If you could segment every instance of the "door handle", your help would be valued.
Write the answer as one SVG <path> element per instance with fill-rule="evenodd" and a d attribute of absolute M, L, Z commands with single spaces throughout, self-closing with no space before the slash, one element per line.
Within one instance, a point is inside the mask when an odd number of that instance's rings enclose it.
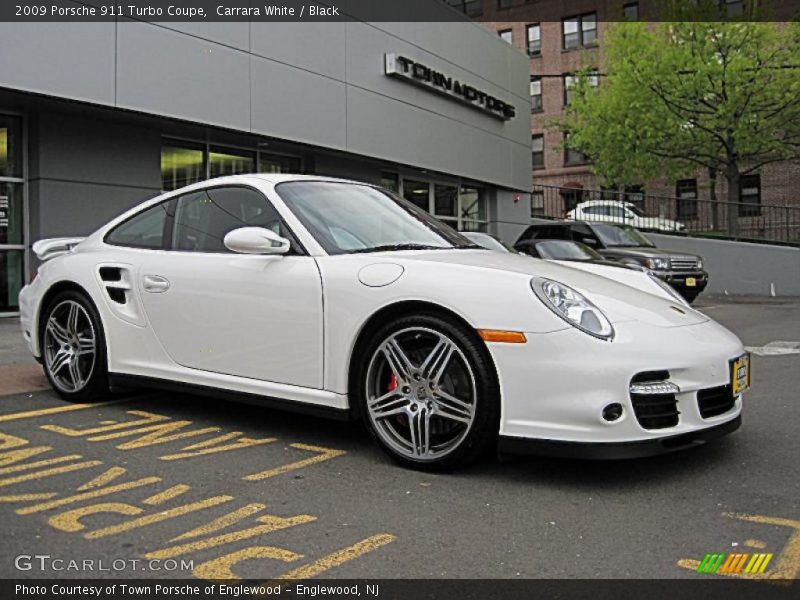
<path fill-rule="evenodd" d="M 170 285 L 169 281 L 163 277 L 155 275 L 145 275 L 143 278 L 143 287 L 145 291 L 153 293 L 161 293 L 165 292 L 169 289 Z"/>

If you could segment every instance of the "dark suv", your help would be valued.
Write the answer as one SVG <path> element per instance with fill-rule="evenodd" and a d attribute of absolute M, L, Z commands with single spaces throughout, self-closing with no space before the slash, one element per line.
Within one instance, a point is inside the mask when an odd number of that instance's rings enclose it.
<path fill-rule="evenodd" d="M 532 240 L 552 239 L 565 240 L 572 240 L 583 243 L 600 253 L 603 257 L 629 265 L 643 266 L 660 279 L 674 287 L 688 302 L 692 302 L 707 286 L 708 276 L 700 256 L 655 248 L 654 244 L 636 229 L 628 225 L 623 225 L 565 220 L 544 222 L 529 226 L 515 243 L 515 249 L 524 253 Z"/>

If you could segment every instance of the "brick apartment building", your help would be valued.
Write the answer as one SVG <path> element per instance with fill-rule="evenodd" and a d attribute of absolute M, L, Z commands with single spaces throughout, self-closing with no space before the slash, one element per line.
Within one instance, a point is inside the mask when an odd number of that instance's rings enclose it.
<path fill-rule="evenodd" d="M 600 179 L 591 172 L 591 165 L 581 153 L 564 149 L 564 134 L 544 126 L 560 116 L 568 99 L 572 73 L 584 68 L 596 68 L 601 72 L 600 51 L 608 22 L 623 20 L 646 20 L 659 14 L 659 3 L 654 0 L 633 1 L 628 0 L 444 0 L 471 16 L 530 57 L 531 135 L 534 192 L 532 198 L 532 215 L 560 216 L 581 200 L 603 198 L 624 198 L 639 204 L 648 214 L 660 214 L 685 221 L 690 229 L 702 230 L 722 227 L 727 215 L 712 211 L 710 204 L 701 202 L 709 198 L 709 174 L 701 170 L 694 177 L 677 181 L 660 180 L 644 182 L 623 190 L 624 195 L 610 190 L 601 191 Z M 754 236 L 793 241 L 800 231 L 800 208 L 793 210 L 761 209 L 767 206 L 800 206 L 800 162 L 793 161 L 770 165 L 751 175 L 743 176 L 741 201 L 748 205 L 739 209 L 739 230 Z M 790 19 L 795 8 L 789 0 L 774 0 L 770 5 L 775 18 Z M 727 3 L 728 15 L 746 9 L 744 0 L 720 0 Z M 725 179 L 719 176 L 716 184 L 717 198 L 726 199 Z M 768 229 L 790 225 L 793 231 L 773 235 Z"/>

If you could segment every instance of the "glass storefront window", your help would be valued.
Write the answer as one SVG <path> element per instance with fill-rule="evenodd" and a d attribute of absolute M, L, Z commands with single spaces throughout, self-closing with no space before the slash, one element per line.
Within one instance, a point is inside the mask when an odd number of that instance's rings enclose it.
<path fill-rule="evenodd" d="M 389 190 L 396 193 L 399 192 L 399 177 L 397 173 L 385 172 L 381 172 L 381 181 L 380 186 L 385 189 Z"/>
<path fill-rule="evenodd" d="M 201 181 L 206 178 L 205 159 L 203 146 L 199 144 L 192 144 L 181 142 L 166 141 L 162 144 L 161 159 L 162 189 L 166 191 L 174 190 L 187 185 Z"/>
<path fill-rule="evenodd" d="M 287 156 L 264 153 L 260 153 L 258 169 L 260 173 L 302 173 L 302 163 L 300 158 L 296 157 Z"/>
<path fill-rule="evenodd" d="M 255 172 L 255 154 L 250 152 L 233 149 L 211 147 L 209 154 L 209 177 L 212 178 L 224 176 Z"/>
<path fill-rule="evenodd" d="M 430 184 L 426 182 L 415 181 L 408 179 L 404 179 L 403 184 L 403 197 L 425 211 L 430 211 L 429 192 Z"/>
<path fill-rule="evenodd" d="M 434 184 L 434 212 L 435 216 L 446 219 L 447 221 L 447 217 L 457 218 L 458 192 L 458 187 L 440 184 Z"/>
<path fill-rule="evenodd" d="M 20 178 L 23 176 L 22 169 L 22 139 L 21 120 L 15 117 L 0 115 L 0 177 L 13 177 Z"/>
<path fill-rule="evenodd" d="M 15 245 L 19 245 L 24 244 L 24 215 L 22 189 L 22 185 L 13 183 L 0 183 L 0 244 Z"/>
<path fill-rule="evenodd" d="M 463 219 L 477 221 L 487 221 L 487 204 L 484 192 L 482 188 L 471 186 L 462 186 L 461 191 L 461 216 Z"/>
<path fill-rule="evenodd" d="M 0 250 L 0 313 L 17 312 L 19 308 L 18 303 L 18 295 L 24 280 L 24 250 Z"/>

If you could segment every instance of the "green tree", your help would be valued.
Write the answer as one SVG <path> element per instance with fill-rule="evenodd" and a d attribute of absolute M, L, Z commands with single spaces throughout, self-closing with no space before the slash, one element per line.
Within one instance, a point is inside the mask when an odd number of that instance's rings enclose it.
<path fill-rule="evenodd" d="M 674 21 L 657 23 L 623 22 L 610 25 L 603 42 L 601 85 L 596 88 L 589 85 L 588 70 L 580 76 L 571 103 L 561 120 L 548 125 L 570 132 L 568 145 L 592 157 L 593 169 L 606 183 L 625 184 L 663 176 L 675 178 L 695 172 L 702 167 L 715 176 L 718 172 L 727 182 L 727 201 L 739 202 L 740 177 L 770 163 L 800 157 L 800 23 L 745 22 Z M 728 227 L 731 234 L 735 233 L 738 211 L 729 209 Z"/>

